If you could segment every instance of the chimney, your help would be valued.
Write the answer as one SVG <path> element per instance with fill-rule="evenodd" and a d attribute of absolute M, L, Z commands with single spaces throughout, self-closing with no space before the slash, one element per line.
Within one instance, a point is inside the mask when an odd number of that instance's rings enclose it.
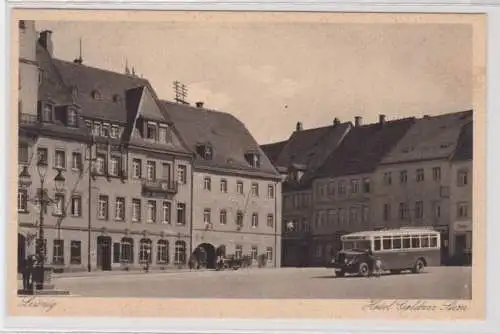
<path fill-rule="evenodd" d="M 196 107 L 199 108 L 203 108 L 204 106 L 204 102 L 200 101 L 199 101 L 195 103 Z"/>
<path fill-rule="evenodd" d="M 333 123 L 335 125 L 339 125 L 340 123 L 340 122 L 339 118 L 335 117 Z"/>
<path fill-rule="evenodd" d="M 385 124 L 386 118 L 386 116 L 382 114 L 380 115 L 379 116 L 379 123 L 381 124 Z"/>
<path fill-rule="evenodd" d="M 296 131 L 302 131 L 303 129 L 302 123 L 301 122 L 297 122 L 296 127 Z"/>
<path fill-rule="evenodd" d="M 355 127 L 358 127 L 362 125 L 362 117 L 360 116 L 356 116 L 355 119 Z"/>
<path fill-rule="evenodd" d="M 40 32 L 39 41 L 40 45 L 47 50 L 51 57 L 53 54 L 53 50 L 52 35 L 52 31 L 48 30 L 43 30 L 45 31 Z"/>

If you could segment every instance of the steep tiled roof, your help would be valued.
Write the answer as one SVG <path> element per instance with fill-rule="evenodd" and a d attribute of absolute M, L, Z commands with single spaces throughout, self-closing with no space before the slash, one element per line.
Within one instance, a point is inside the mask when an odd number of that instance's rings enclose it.
<path fill-rule="evenodd" d="M 197 156 L 195 162 L 195 167 L 213 168 L 231 171 L 239 171 L 254 175 L 270 176 L 277 177 L 278 175 L 274 167 L 259 146 L 244 124 L 231 114 L 198 108 L 166 101 L 162 101 L 165 110 L 184 140 L 188 147 L 195 153 L 198 144 L 210 144 L 214 151 L 212 160 L 204 160 Z M 244 155 L 249 152 L 258 152 L 261 156 L 261 161 L 260 168 L 254 168 L 247 163 Z"/>
<path fill-rule="evenodd" d="M 473 159 L 473 122 L 465 124 L 462 128 L 462 130 L 459 138 L 457 147 L 454 153 L 452 160 L 457 161 L 467 161 Z"/>
<path fill-rule="evenodd" d="M 276 162 L 280 154 L 288 142 L 288 140 L 284 141 L 273 143 L 262 145 L 261 144 L 261 148 L 273 164 L 276 164 Z"/>
<path fill-rule="evenodd" d="M 417 119 L 414 125 L 405 135 L 394 148 L 382 161 L 383 164 L 399 163 L 423 160 L 440 159 L 445 159 L 450 158 L 456 148 L 459 136 L 463 126 L 472 120 L 472 111 L 465 111 L 454 113 L 446 114 L 435 116 L 426 116 L 423 118 Z"/>
<path fill-rule="evenodd" d="M 383 124 L 379 123 L 370 124 L 352 128 L 344 138 L 342 142 L 336 150 L 334 150 L 315 174 L 313 178 L 326 177 L 335 177 L 367 173 L 372 172 L 385 155 L 404 135 L 414 123 L 414 118 L 408 118 L 392 121 L 387 121 Z"/>
<path fill-rule="evenodd" d="M 54 64 L 50 55 L 44 48 L 37 43 L 36 48 L 36 53 L 37 61 L 41 70 L 42 79 L 38 89 L 38 96 L 39 100 L 52 100 L 58 105 L 67 105 L 73 103 L 71 90 L 64 82 L 57 68 Z"/>

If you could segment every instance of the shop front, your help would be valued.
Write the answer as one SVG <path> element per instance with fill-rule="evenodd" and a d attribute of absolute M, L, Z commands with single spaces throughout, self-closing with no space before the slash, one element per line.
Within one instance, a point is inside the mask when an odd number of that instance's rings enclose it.
<path fill-rule="evenodd" d="M 452 247 L 452 263 L 455 265 L 472 265 L 472 221 L 458 221 L 454 222 L 453 226 Z"/>

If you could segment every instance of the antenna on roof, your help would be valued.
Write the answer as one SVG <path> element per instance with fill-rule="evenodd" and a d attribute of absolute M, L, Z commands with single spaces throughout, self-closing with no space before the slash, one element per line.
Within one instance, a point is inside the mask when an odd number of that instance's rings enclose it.
<path fill-rule="evenodd" d="M 126 58 L 125 70 L 125 74 L 129 75 L 130 73 L 130 71 L 128 65 L 128 59 Z"/>
<path fill-rule="evenodd" d="M 74 60 L 74 63 L 82 64 L 83 63 L 82 52 L 82 38 L 80 38 L 79 41 L 79 57 Z"/>
<path fill-rule="evenodd" d="M 188 90 L 186 86 L 186 85 L 183 84 L 176 80 L 176 81 L 173 82 L 173 84 L 175 95 L 175 99 L 176 103 L 187 104 L 186 99 L 187 94 Z"/>
<path fill-rule="evenodd" d="M 135 72 L 135 68 L 133 65 L 132 67 L 132 76 L 136 76 Z"/>

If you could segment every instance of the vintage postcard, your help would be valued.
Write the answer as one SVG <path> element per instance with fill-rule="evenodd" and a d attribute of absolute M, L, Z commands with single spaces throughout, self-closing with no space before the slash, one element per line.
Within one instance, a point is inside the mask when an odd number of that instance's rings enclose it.
<path fill-rule="evenodd" d="M 8 309 L 11 316 L 79 316 L 340 319 L 483 319 L 485 315 L 485 128 L 486 18 L 478 14 L 218 12 L 14 10 L 12 15 L 11 88 L 12 151 L 10 185 L 13 193 L 8 231 L 9 256 Z"/>

